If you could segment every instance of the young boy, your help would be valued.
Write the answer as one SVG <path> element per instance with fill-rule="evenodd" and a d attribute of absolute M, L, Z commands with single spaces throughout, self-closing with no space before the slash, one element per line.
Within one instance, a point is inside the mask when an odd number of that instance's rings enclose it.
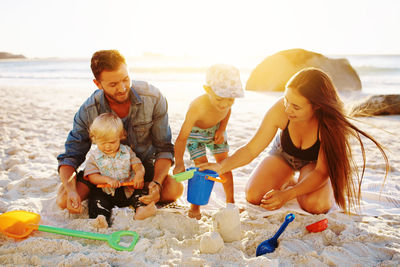
<path fill-rule="evenodd" d="M 138 200 L 143 193 L 144 179 L 145 170 L 140 160 L 135 154 L 129 146 L 120 144 L 121 140 L 125 139 L 125 132 L 122 121 L 118 116 L 110 113 L 104 113 L 95 118 L 89 130 L 91 140 L 98 146 L 91 150 L 87 162 L 83 176 L 95 185 L 103 184 L 108 186 L 101 188 L 95 188 L 89 192 L 89 218 L 97 218 L 98 227 L 106 227 L 111 225 L 111 211 L 114 206 L 124 207 L 132 205 L 136 210 L 134 218 L 139 220 L 154 215 L 156 210 L 154 201 L 147 206 Z M 121 182 L 126 182 L 133 181 L 133 187 L 121 187 Z"/>
<path fill-rule="evenodd" d="M 193 100 L 188 109 L 185 119 L 175 143 L 175 167 L 172 173 L 176 174 L 185 171 L 185 167 L 183 159 L 186 142 L 191 159 L 196 165 L 207 162 L 206 151 L 205 147 L 209 148 L 218 163 L 228 156 L 229 147 L 227 141 L 226 128 L 231 112 L 231 107 L 236 97 L 244 97 L 239 71 L 234 66 L 218 64 L 212 66 L 207 70 L 205 90 L 206 94 L 200 96 Z M 234 203 L 234 196 L 233 177 L 230 171 L 222 175 L 226 181 L 223 185 L 226 196 L 226 203 Z M 199 219 L 201 218 L 200 209 L 198 205 L 191 204 L 189 212 L 189 217 Z"/>

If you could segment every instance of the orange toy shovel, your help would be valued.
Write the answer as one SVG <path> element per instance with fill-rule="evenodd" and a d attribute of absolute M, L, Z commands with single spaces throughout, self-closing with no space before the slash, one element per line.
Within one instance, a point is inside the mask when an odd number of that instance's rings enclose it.
<path fill-rule="evenodd" d="M 132 182 L 123 182 L 122 181 L 121 186 L 133 186 L 134 184 L 134 182 L 130 181 Z M 111 187 L 109 184 L 98 184 L 97 187 L 98 188 Z"/>
<path fill-rule="evenodd" d="M 137 233 L 133 231 L 118 231 L 108 235 L 106 234 L 93 233 L 69 229 L 60 228 L 42 225 L 37 225 L 40 221 L 40 215 L 38 214 L 26 211 L 17 210 L 4 213 L 0 215 L 0 231 L 10 237 L 21 239 L 28 236 L 33 230 L 36 230 L 53 233 L 64 235 L 97 240 L 107 241 L 110 246 L 111 247 L 117 250 L 123 250 L 132 251 L 137 243 L 139 237 Z M 129 246 L 123 246 L 119 244 L 122 236 L 132 236 L 132 241 Z"/>

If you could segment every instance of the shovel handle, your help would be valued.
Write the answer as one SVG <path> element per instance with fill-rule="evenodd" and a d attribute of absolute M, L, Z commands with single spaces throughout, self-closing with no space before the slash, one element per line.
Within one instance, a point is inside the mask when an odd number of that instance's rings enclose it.
<path fill-rule="evenodd" d="M 76 230 L 55 227 L 42 225 L 39 225 L 37 229 L 40 231 L 59 234 L 69 236 L 79 237 L 89 239 L 99 240 L 106 241 L 108 240 L 108 235 L 104 234 L 94 233 Z"/>
<path fill-rule="evenodd" d="M 42 225 L 38 225 L 38 230 L 41 231 L 59 234 L 69 236 L 79 237 L 88 239 L 106 241 L 108 242 L 109 246 L 117 250 L 121 251 L 125 250 L 126 251 L 132 251 L 134 248 L 140 236 L 136 232 L 124 230 L 115 232 L 109 235 L 82 231 L 55 227 Z M 123 246 L 119 244 L 122 236 L 132 236 L 133 239 L 129 246 Z"/>
<path fill-rule="evenodd" d="M 277 240 L 284 230 L 285 230 L 289 223 L 293 221 L 295 217 L 295 215 L 291 213 L 290 213 L 286 215 L 285 220 L 277 232 L 273 237 L 272 239 L 273 239 Z"/>
<path fill-rule="evenodd" d="M 135 184 L 132 182 L 123 182 L 119 184 L 122 186 L 132 186 Z M 98 183 L 97 188 L 100 188 L 111 187 L 111 185 L 107 184 L 99 184 Z"/>

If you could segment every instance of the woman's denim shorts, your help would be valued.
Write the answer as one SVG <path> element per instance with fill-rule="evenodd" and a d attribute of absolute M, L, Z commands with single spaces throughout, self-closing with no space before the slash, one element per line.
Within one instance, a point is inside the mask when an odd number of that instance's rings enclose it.
<path fill-rule="evenodd" d="M 272 147 L 270 151 L 269 152 L 270 155 L 274 155 L 279 156 L 285 160 L 290 166 L 290 167 L 296 171 L 300 170 L 302 168 L 307 165 L 311 163 L 316 163 L 316 161 L 312 161 L 304 160 L 297 158 L 289 154 L 284 151 L 283 150 L 280 139 L 280 134 L 277 134 Z"/>

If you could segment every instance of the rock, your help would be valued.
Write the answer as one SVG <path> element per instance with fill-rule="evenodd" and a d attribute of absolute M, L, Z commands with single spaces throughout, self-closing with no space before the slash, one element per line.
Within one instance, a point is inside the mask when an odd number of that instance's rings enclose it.
<path fill-rule="evenodd" d="M 209 232 L 204 234 L 201 238 L 200 243 L 200 252 L 203 253 L 208 254 L 212 254 L 217 253 L 220 249 L 224 247 L 224 242 L 222 238 L 219 233 L 215 232 Z"/>
<path fill-rule="evenodd" d="M 351 111 L 351 115 L 356 116 L 366 116 L 389 115 L 393 115 L 400 114 L 400 95 L 373 95 L 369 97 L 354 105 Z"/>
<path fill-rule="evenodd" d="M 240 219 L 239 210 L 233 203 L 228 203 L 226 207 L 221 209 L 213 215 L 213 225 L 214 231 L 220 232 L 222 239 L 223 237 L 224 242 L 230 242 L 237 241 L 241 239 L 241 224 Z"/>
<path fill-rule="evenodd" d="M 253 70 L 246 84 L 246 90 L 257 91 L 284 91 L 287 82 L 295 73 L 304 68 L 309 67 L 314 67 L 322 69 L 329 74 L 338 90 L 349 91 L 361 90 L 362 87 L 360 78 L 346 58 L 336 59 L 329 58 L 317 53 L 301 49 L 291 49 L 289 50 L 285 50 L 268 57 Z"/>
<path fill-rule="evenodd" d="M 5 59 L 20 58 L 25 59 L 26 57 L 22 55 L 17 55 L 5 52 L 0 52 L 0 59 Z"/>

